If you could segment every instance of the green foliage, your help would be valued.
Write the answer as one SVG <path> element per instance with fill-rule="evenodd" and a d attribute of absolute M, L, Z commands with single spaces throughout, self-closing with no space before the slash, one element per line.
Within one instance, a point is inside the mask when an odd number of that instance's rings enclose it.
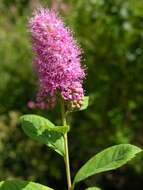
<path fill-rule="evenodd" d="M 96 187 L 90 187 L 85 190 L 102 190 L 100 188 Z"/>
<path fill-rule="evenodd" d="M 26 128 L 32 125 L 35 129 L 36 127 L 36 131 L 37 129 L 39 134 L 41 134 L 46 128 L 48 131 L 52 131 L 57 132 L 63 134 L 67 133 L 69 130 L 69 126 L 55 126 L 52 122 L 45 118 L 41 116 L 32 114 L 27 114 L 22 116 L 21 115 L 20 121 L 21 119 L 22 127 L 25 128 Z"/>
<path fill-rule="evenodd" d="M 30 137 L 38 141 L 47 145 L 51 148 L 53 149 L 61 155 L 64 156 L 64 144 L 63 133 L 65 133 L 68 129 L 67 127 L 63 127 L 61 126 L 57 127 L 47 119 L 46 119 L 43 117 L 36 115 L 28 114 L 30 115 L 25 115 L 21 117 L 21 119 L 22 127 L 25 133 Z"/>
<path fill-rule="evenodd" d="M 17 110 L 15 109 L 21 110 L 24 102 L 26 106 L 26 103 L 31 93 L 29 88 L 32 88 L 33 84 L 34 75 L 32 73 L 31 66 L 31 51 L 28 34 L 26 31 L 27 29 L 27 22 L 26 15 L 22 17 L 18 15 L 16 7 L 15 8 L 10 7 L 9 11 L 7 11 L 7 9 L 0 1 L 0 9 L 3 11 L 0 11 L 0 23 L 1 27 L 0 32 L 0 39 L 1 43 L 0 50 L 0 74 L 1 72 L 0 79 L 0 103 L 1 101 L 0 109 L 0 113 L 4 113 L 9 111 L 12 110 Z M 26 88 L 26 92 L 27 96 L 25 96 L 25 90 Z M 29 77 L 29 76 L 33 76 L 33 78 Z M 23 101 L 18 101 L 21 100 Z"/>
<path fill-rule="evenodd" d="M 37 183 L 24 181 L 12 180 L 8 180 L 10 181 L 4 181 L 0 182 L 0 190 L 36 190 L 34 189 L 39 190 L 53 190 L 50 188 Z"/>
<path fill-rule="evenodd" d="M 133 145 L 127 144 L 119 144 L 121 145 L 116 145 L 108 148 L 106 149 L 94 156 L 83 166 L 81 168 L 77 173 L 74 179 L 74 183 L 77 183 L 87 178 L 92 175 L 107 171 L 116 169 L 119 167 L 120 167 L 126 163 L 130 160 L 135 157 L 136 154 L 142 151 L 141 149 Z"/>
<path fill-rule="evenodd" d="M 142 75 L 143 63 L 143 39 L 142 34 L 143 26 L 141 22 L 143 18 L 141 8 L 142 0 L 137 1 L 135 0 L 120 1 L 112 0 L 107 1 L 103 0 L 93 0 L 87 1 L 77 0 L 72 0 L 71 4 L 75 6 L 71 8 L 71 14 L 67 14 L 67 19 L 74 29 L 75 33 L 75 36 L 78 36 L 78 40 L 84 50 L 84 62 L 87 66 L 88 76 L 87 74 L 86 86 L 90 99 L 90 106 L 87 112 L 78 114 L 76 118 L 76 122 L 73 118 L 73 126 L 79 126 L 74 128 L 72 140 L 76 139 L 77 145 L 73 149 L 77 156 L 75 160 L 82 160 L 82 163 L 86 161 L 88 154 L 92 155 L 95 151 L 94 147 L 97 147 L 97 151 L 110 145 L 122 143 L 131 143 L 142 144 L 141 135 L 142 131 L 142 127 L 143 85 L 142 87 L 143 79 Z M 137 176 L 136 170 L 138 172 L 140 167 L 143 172 L 142 156 L 141 155 L 137 162 L 131 162 L 129 166 L 133 168 L 133 174 Z M 128 183 L 130 174 L 130 169 L 126 168 L 127 175 L 125 183 Z M 112 189 L 125 189 L 124 184 L 121 188 L 116 185 Z M 85 145 L 90 148 L 85 149 Z M 80 149 L 80 154 L 78 153 L 78 149 Z M 79 119 L 81 118 L 86 118 L 83 120 Z M 139 180 L 139 175 L 138 175 L 137 180 Z M 90 182 L 92 186 L 92 180 Z"/>
<path fill-rule="evenodd" d="M 78 110 L 81 111 L 87 109 L 87 108 L 89 104 L 89 97 L 88 96 L 84 96 L 83 104 L 82 105 L 80 109 Z"/>

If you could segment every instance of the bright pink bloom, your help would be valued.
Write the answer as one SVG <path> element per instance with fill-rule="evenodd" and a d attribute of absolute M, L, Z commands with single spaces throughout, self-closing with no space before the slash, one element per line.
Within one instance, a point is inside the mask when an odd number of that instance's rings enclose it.
<path fill-rule="evenodd" d="M 63 21 L 59 18 L 55 12 L 50 10 L 41 8 L 35 12 L 33 17 L 29 20 L 29 26 L 32 38 L 33 48 L 35 54 L 34 63 L 36 67 L 36 70 L 38 74 L 39 82 L 39 90 L 37 94 L 37 104 L 39 108 L 41 103 L 42 108 L 54 107 L 56 100 L 56 93 L 59 92 L 63 98 L 67 101 L 80 101 L 83 99 L 84 93 L 82 86 L 82 82 L 85 76 L 84 70 L 80 64 L 81 52 L 76 42 L 73 38 L 71 31 L 64 25 Z"/>

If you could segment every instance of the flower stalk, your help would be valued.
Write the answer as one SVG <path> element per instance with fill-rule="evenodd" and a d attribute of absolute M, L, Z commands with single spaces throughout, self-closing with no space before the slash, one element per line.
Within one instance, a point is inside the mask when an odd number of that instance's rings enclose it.
<path fill-rule="evenodd" d="M 67 180 L 68 190 L 71 190 L 71 180 L 70 167 L 69 158 L 68 143 L 68 136 L 67 134 L 68 133 L 64 134 L 64 142 L 65 154 L 64 159 L 65 163 L 66 171 Z M 62 120 L 63 126 L 67 126 L 66 115 L 64 103 L 63 99 L 61 99 L 61 110 Z"/>

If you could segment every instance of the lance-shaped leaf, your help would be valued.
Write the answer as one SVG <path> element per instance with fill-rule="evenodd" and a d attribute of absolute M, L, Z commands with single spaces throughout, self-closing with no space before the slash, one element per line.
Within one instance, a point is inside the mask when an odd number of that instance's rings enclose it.
<path fill-rule="evenodd" d="M 0 184 L 0 190 L 54 190 L 48 187 L 37 183 L 25 181 L 15 180 L 8 180 L 6 181 L 1 181 Z"/>
<path fill-rule="evenodd" d="M 101 190 L 101 188 L 97 187 L 89 187 L 85 190 Z"/>
<path fill-rule="evenodd" d="M 47 119 L 43 117 L 36 115 L 28 114 L 26 115 L 25 115 L 20 118 L 24 132 L 30 137 L 42 143 L 47 145 L 51 148 L 53 149 L 61 155 L 64 156 L 65 152 L 64 151 L 64 142 L 63 133 L 67 132 L 69 130 L 68 127 L 59 126 L 59 127 L 54 125 L 54 124 Z"/>
<path fill-rule="evenodd" d="M 127 144 L 119 144 L 121 145 L 116 145 L 108 148 L 106 149 L 94 156 L 83 166 L 81 168 L 77 173 L 74 180 L 74 184 L 83 180 L 87 178 L 92 175 L 107 171 L 116 169 L 117 168 L 123 165 L 133 158 L 134 158 L 136 154 L 142 151 L 141 149 L 133 145 Z"/>

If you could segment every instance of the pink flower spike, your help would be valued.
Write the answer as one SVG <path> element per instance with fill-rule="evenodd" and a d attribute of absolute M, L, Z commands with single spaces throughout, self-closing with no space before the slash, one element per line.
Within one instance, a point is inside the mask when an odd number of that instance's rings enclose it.
<path fill-rule="evenodd" d="M 83 80 L 85 76 L 84 70 L 80 64 L 81 55 L 81 51 L 76 42 L 73 38 L 72 32 L 66 27 L 61 19 L 57 15 L 54 11 L 46 9 L 41 8 L 36 11 L 32 17 L 29 22 L 29 29 L 31 34 L 33 47 L 33 51 L 35 52 L 34 63 L 38 75 L 39 83 L 39 89 L 37 95 L 37 105 L 43 109 L 49 107 L 41 102 L 50 102 L 50 107 L 54 107 L 56 102 L 51 101 L 47 99 L 47 97 L 51 98 L 56 96 L 57 91 L 60 93 L 64 100 L 68 101 L 72 101 L 76 100 L 77 102 L 83 100 L 84 92 L 82 85 Z"/>

